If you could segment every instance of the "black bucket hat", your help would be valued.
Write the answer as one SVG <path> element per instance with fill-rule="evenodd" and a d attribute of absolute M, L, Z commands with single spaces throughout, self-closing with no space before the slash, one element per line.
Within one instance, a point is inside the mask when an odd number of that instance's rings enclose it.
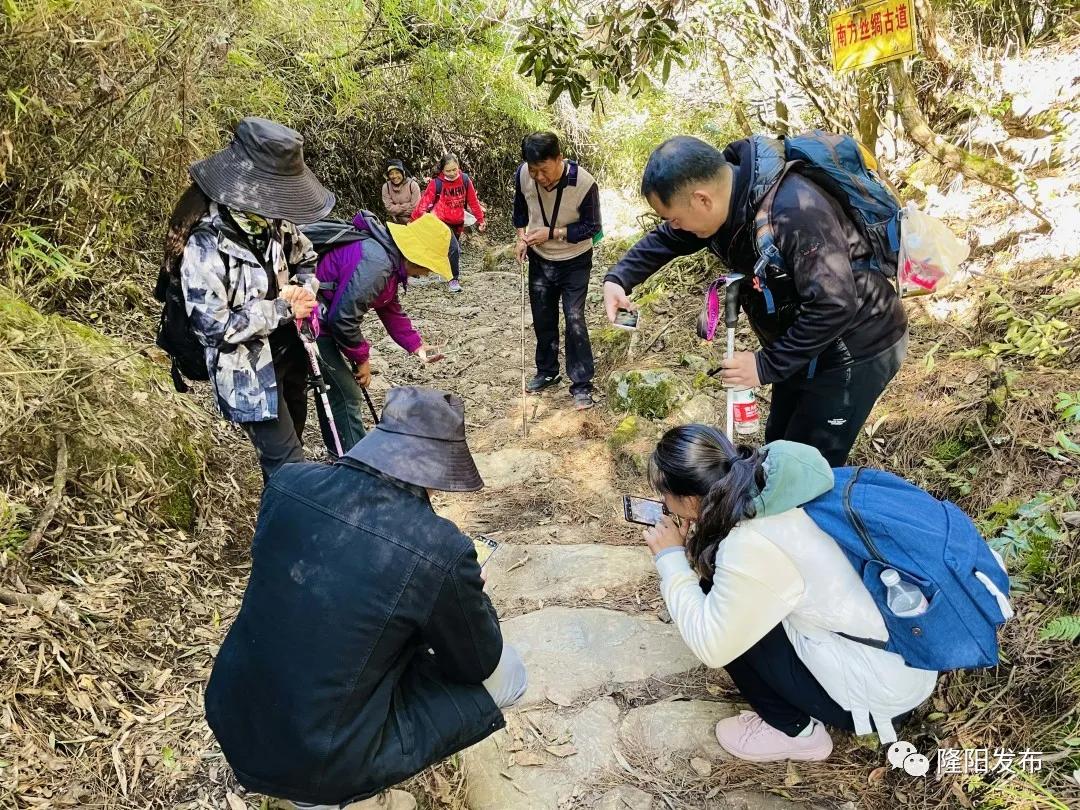
<path fill-rule="evenodd" d="M 237 124 L 232 144 L 217 153 L 192 165 L 189 170 L 192 179 L 211 200 L 235 210 L 257 214 L 268 219 L 280 219 L 296 224 L 307 224 L 323 219 L 334 206 L 335 196 L 322 186 L 304 162 L 302 137 L 298 132 L 275 122 L 255 117 L 246 117 Z"/>
<path fill-rule="evenodd" d="M 384 177 L 388 179 L 391 170 L 396 170 L 400 172 L 404 178 L 408 176 L 402 160 L 397 159 L 388 160 L 384 173 Z"/>
<path fill-rule="evenodd" d="M 484 485 L 466 442 L 463 400 L 454 395 L 440 390 L 416 387 L 394 388 L 388 393 L 381 420 L 375 429 L 366 434 L 346 455 L 395 479 L 418 486 L 441 491 L 473 491 L 481 489 Z"/>

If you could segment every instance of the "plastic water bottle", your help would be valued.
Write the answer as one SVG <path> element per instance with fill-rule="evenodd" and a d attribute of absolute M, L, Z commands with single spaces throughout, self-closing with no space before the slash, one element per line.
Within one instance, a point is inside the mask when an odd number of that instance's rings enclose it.
<path fill-rule="evenodd" d="M 739 434 L 753 434 L 759 431 L 760 421 L 758 407 L 751 388 L 735 389 L 733 396 L 734 424 L 735 432 Z"/>
<path fill-rule="evenodd" d="M 888 588 L 886 597 L 889 610 L 898 617 L 911 617 L 920 615 L 928 609 L 928 602 L 925 596 L 918 587 L 913 584 L 903 581 L 897 571 L 887 567 L 880 574 L 881 581 Z"/>

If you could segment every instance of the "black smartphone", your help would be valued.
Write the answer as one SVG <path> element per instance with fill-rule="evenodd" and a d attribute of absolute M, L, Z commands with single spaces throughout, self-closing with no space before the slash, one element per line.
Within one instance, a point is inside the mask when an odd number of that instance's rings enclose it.
<path fill-rule="evenodd" d="M 482 568 L 498 547 L 498 542 L 483 535 L 477 535 L 473 540 L 479 564 Z"/>
<path fill-rule="evenodd" d="M 616 313 L 614 324 L 615 327 L 629 330 L 636 330 L 638 326 L 638 312 L 621 308 L 619 308 Z"/>
<path fill-rule="evenodd" d="M 623 495 L 624 517 L 626 521 L 642 525 L 652 526 L 658 524 L 667 510 L 661 501 L 633 496 Z"/>

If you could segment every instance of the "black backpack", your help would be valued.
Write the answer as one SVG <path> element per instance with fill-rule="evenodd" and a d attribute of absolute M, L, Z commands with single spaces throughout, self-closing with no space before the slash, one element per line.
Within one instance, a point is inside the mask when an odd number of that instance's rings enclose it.
<path fill-rule="evenodd" d="M 206 361 L 205 348 L 192 331 L 181 281 L 179 274 L 166 267 L 161 267 L 154 291 L 155 298 L 163 303 L 156 336 L 156 344 L 169 355 L 172 361 L 170 371 L 176 392 L 185 393 L 190 389 L 183 380 L 204 381 L 210 380 Z"/>
<path fill-rule="evenodd" d="M 369 230 L 359 228 L 350 221 L 331 219 L 326 219 L 299 226 L 300 232 L 308 238 L 317 254 L 320 258 L 331 250 L 339 246 L 370 238 L 371 234 Z M 374 214 L 365 210 L 360 213 L 368 220 L 377 220 Z"/>

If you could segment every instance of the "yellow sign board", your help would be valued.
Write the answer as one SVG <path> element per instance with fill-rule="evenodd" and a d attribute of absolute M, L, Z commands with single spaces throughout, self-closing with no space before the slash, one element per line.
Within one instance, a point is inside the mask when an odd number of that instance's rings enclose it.
<path fill-rule="evenodd" d="M 915 25 L 914 0 L 878 0 L 845 9 L 829 15 L 830 39 L 834 70 L 839 73 L 865 68 L 913 55 L 919 51 Z"/>

